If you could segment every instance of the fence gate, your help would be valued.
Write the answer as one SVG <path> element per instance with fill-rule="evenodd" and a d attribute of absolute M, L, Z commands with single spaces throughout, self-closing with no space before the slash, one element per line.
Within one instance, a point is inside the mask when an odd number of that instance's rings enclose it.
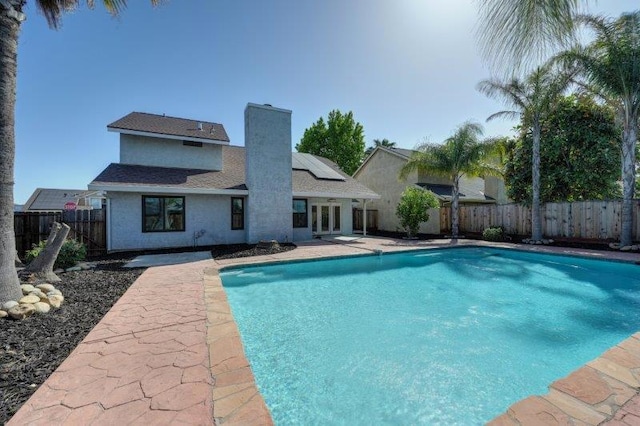
<path fill-rule="evenodd" d="M 353 231 L 363 231 L 363 209 L 353 208 Z M 378 210 L 371 210 L 367 209 L 367 231 L 377 230 L 378 226 Z"/>

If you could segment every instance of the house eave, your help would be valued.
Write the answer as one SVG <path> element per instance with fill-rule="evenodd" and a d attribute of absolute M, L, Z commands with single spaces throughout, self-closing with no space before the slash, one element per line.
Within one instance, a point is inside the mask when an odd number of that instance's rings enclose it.
<path fill-rule="evenodd" d="M 142 185 L 138 186 L 130 185 L 112 185 L 90 184 L 89 183 L 88 188 L 109 192 L 150 193 L 190 194 L 219 195 L 239 195 L 246 196 L 249 194 L 249 190 L 233 189 L 205 188 L 191 188 L 164 186 Z"/>
<path fill-rule="evenodd" d="M 108 126 L 107 129 L 110 132 L 114 132 L 124 134 L 140 136 L 144 136 L 158 138 L 177 140 L 184 141 L 190 141 L 216 145 L 228 145 L 231 143 L 228 141 L 216 140 L 205 138 L 201 138 L 168 134 L 160 133 L 139 131 Z"/>
<path fill-rule="evenodd" d="M 293 197 L 306 198 L 336 198 L 344 199 L 342 198 L 351 199 L 365 199 L 369 200 L 376 199 L 381 199 L 380 195 L 376 194 L 349 193 L 322 192 L 297 191 L 293 191 Z"/>

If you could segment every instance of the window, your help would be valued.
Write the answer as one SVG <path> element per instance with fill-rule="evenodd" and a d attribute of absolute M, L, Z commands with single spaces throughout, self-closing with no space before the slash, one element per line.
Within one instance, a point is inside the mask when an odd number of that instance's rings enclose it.
<path fill-rule="evenodd" d="M 308 227 L 307 206 L 307 199 L 293 199 L 293 228 L 304 228 Z"/>
<path fill-rule="evenodd" d="M 143 232 L 158 232 L 181 231 L 185 231 L 184 197 L 170 197 L 148 196 L 142 196 L 143 208 Z"/>
<path fill-rule="evenodd" d="M 244 229 L 244 198 L 231 197 L 231 230 L 240 230 Z"/>

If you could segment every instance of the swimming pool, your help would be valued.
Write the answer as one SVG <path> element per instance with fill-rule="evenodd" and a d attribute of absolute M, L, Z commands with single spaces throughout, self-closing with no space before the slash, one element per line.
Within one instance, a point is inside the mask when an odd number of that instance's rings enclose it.
<path fill-rule="evenodd" d="M 503 412 L 510 404 L 532 394 L 545 393 L 548 385 L 640 329 L 640 269 L 637 265 L 483 248 L 461 248 L 229 269 L 220 274 L 259 388 L 277 424 L 481 424 Z"/>

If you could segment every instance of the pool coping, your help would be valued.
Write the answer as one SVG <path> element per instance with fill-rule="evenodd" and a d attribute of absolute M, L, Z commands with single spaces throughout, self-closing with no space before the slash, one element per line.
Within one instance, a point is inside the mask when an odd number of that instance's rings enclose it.
<path fill-rule="evenodd" d="M 470 247 L 498 248 L 524 252 L 561 255 L 573 257 L 639 264 L 640 255 L 633 253 L 600 251 L 535 245 L 531 246 L 468 240 L 458 240 L 430 245 L 422 244 L 396 246 L 385 251 L 384 245 L 374 245 L 380 241 L 399 241 L 390 239 L 372 238 L 373 247 L 352 246 L 361 251 L 356 253 L 319 255 L 315 253 L 312 257 L 273 256 L 239 260 L 215 261 L 216 265 L 205 269 L 205 300 L 207 308 L 207 343 L 209 347 L 211 373 L 213 378 L 213 410 L 215 424 L 273 424 L 268 408 L 257 387 L 250 364 L 245 355 L 240 334 L 230 309 L 219 273 L 226 270 L 272 264 L 290 263 L 411 252 L 418 250 L 447 249 Z M 568 375 L 550 384 L 548 393 L 543 396 L 531 396 L 513 404 L 502 414 L 490 421 L 491 425 L 585 424 L 594 425 L 632 419 L 635 415 L 640 425 L 640 332 L 635 334 Z M 351 241 L 328 240 L 335 245 L 351 246 Z"/>

